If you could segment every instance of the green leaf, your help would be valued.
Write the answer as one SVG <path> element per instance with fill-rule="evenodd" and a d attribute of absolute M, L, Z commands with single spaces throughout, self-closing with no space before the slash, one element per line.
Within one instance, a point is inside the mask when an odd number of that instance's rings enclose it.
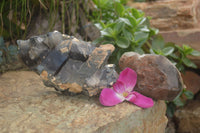
<path fill-rule="evenodd" d="M 198 68 L 197 67 L 191 60 L 186 57 L 183 57 L 182 60 L 184 64 L 188 67 L 194 68 Z"/>
<path fill-rule="evenodd" d="M 142 25 L 146 23 L 145 22 L 147 21 L 147 18 L 138 18 L 137 21 L 138 25 Z"/>
<path fill-rule="evenodd" d="M 140 31 L 139 32 L 135 32 L 134 37 L 135 41 L 139 44 L 137 45 L 140 45 L 140 48 L 148 39 L 149 33 Z"/>
<path fill-rule="evenodd" d="M 184 53 L 186 55 L 190 54 L 191 52 L 192 54 L 193 49 L 190 47 L 186 45 L 181 46 L 183 47 Z"/>
<path fill-rule="evenodd" d="M 4 52 L 0 51 L 0 57 L 4 54 L 2 53 Z"/>
<path fill-rule="evenodd" d="M 174 43 L 172 42 L 168 42 L 164 44 L 166 45 L 164 46 L 168 46 L 176 48 Z"/>
<path fill-rule="evenodd" d="M 133 50 L 136 52 L 142 55 L 142 54 L 146 54 L 145 53 L 142 49 L 143 48 L 137 47 Z"/>
<path fill-rule="evenodd" d="M 136 27 L 137 26 L 137 22 L 135 18 L 131 16 L 127 16 L 127 17 L 132 25 L 132 27 Z"/>
<path fill-rule="evenodd" d="M 123 30 L 121 29 L 124 29 L 124 23 L 122 22 L 117 22 L 114 27 L 114 30 L 119 33 Z"/>
<path fill-rule="evenodd" d="M 115 42 L 113 41 L 103 41 L 102 44 L 113 44 L 114 46 Z"/>
<path fill-rule="evenodd" d="M 111 0 L 93 0 L 93 1 L 98 8 L 103 9 L 110 9 L 108 8 L 112 6 L 112 3 L 109 1 Z"/>
<path fill-rule="evenodd" d="M 185 105 L 184 103 L 180 98 L 179 96 L 178 98 L 177 98 L 173 101 L 175 105 L 180 107 L 181 105 L 181 107 Z"/>
<path fill-rule="evenodd" d="M 152 44 L 152 48 L 156 50 L 160 50 L 164 48 L 165 43 L 163 37 L 161 36 L 157 36 L 153 39 Z"/>
<path fill-rule="evenodd" d="M 124 49 L 129 47 L 130 44 L 128 39 L 124 37 L 119 37 L 118 39 L 117 37 L 116 44 L 117 46 Z"/>
<path fill-rule="evenodd" d="M 174 116 L 174 114 L 176 107 L 174 103 L 173 102 L 169 102 L 167 105 L 167 112 L 166 110 L 167 116 L 172 117 Z"/>
<path fill-rule="evenodd" d="M 123 30 L 123 34 L 127 39 L 131 41 L 133 38 L 133 37 L 132 33 L 127 30 L 124 28 Z"/>
<path fill-rule="evenodd" d="M 132 25 L 129 20 L 130 19 L 124 18 L 120 18 L 116 21 L 118 22 L 122 22 L 126 24 L 127 25 L 132 27 Z"/>
<path fill-rule="evenodd" d="M 139 31 L 140 32 L 135 32 L 134 37 L 135 35 L 135 41 L 138 41 L 142 40 L 147 39 L 149 34 L 145 32 Z"/>
<path fill-rule="evenodd" d="M 93 41 L 92 40 L 92 45 L 95 45 L 96 47 L 96 45 L 101 43 L 102 42 L 104 38 L 102 37 L 100 37 L 98 38 Z"/>
<path fill-rule="evenodd" d="M 98 0 L 93 0 L 93 2 L 96 6 L 98 4 Z"/>
<path fill-rule="evenodd" d="M 141 40 L 136 43 L 141 47 L 146 43 L 147 39 L 148 38 Z"/>
<path fill-rule="evenodd" d="M 116 23 L 117 22 L 109 22 L 109 24 L 108 22 L 106 26 L 105 24 L 105 29 L 108 28 L 109 28 L 113 29 Z"/>
<path fill-rule="evenodd" d="M 123 49 L 119 49 L 117 53 L 117 61 L 118 61 L 124 52 Z"/>
<path fill-rule="evenodd" d="M 99 21 L 100 25 L 101 25 L 102 29 L 106 28 L 106 25 L 101 21 Z"/>
<path fill-rule="evenodd" d="M 185 66 L 184 68 L 183 64 L 177 63 L 176 66 L 179 71 L 182 72 L 185 70 Z"/>
<path fill-rule="evenodd" d="M 141 31 L 146 32 L 150 32 L 149 28 L 145 25 L 146 26 L 141 27 L 140 30 Z"/>
<path fill-rule="evenodd" d="M 153 36 L 158 34 L 159 33 L 159 29 L 154 28 L 150 28 L 150 36 Z"/>
<path fill-rule="evenodd" d="M 178 60 L 179 58 L 176 54 L 172 53 L 173 54 L 168 55 L 174 59 Z"/>
<path fill-rule="evenodd" d="M 122 4 L 126 4 L 127 2 L 127 0 L 120 0 L 121 5 Z"/>
<path fill-rule="evenodd" d="M 141 17 L 142 15 L 141 14 L 137 9 L 133 8 L 132 8 L 131 12 L 133 16 L 137 19 Z"/>
<path fill-rule="evenodd" d="M 164 47 L 166 48 L 162 49 L 162 51 L 165 57 L 166 56 L 167 56 L 173 53 L 174 51 L 174 47 L 173 47 L 167 46 L 169 47 Z"/>
<path fill-rule="evenodd" d="M 183 92 L 187 98 L 188 99 L 193 99 L 194 95 L 191 91 L 190 91 L 187 90 Z"/>
<path fill-rule="evenodd" d="M 160 50 L 155 50 L 154 48 L 153 52 L 158 55 L 164 55 L 162 51 Z"/>
<path fill-rule="evenodd" d="M 169 59 L 174 66 L 178 65 L 177 64 L 177 62 L 172 59 L 169 58 Z"/>
<path fill-rule="evenodd" d="M 95 23 L 94 25 L 100 30 L 104 29 L 103 28 L 101 24 L 99 23 Z"/>
<path fill-rule="evenodd" d="M 110 28 L 107 28 L 101 31 L 101 35 L 104 36 L 113 38 L 113 36 L 114 32 L 112 28 L 108 27 Z"/>
<path fill-rule="evenodd" d="M 115 44 L 114 39 L 110 37 L 104 36 L 105 37 L 101 37 L 103 38 L 101 43 L 104 44 L 113 44 L 114 45 Z"/>
<path fill-rule="evenodd" d="M 180 46 L 176 45 L 175 46 L 179 51 L 180 53 L 184 53 L 184 51 Z"/>
<path fill-rule="evenodd" d="M 118 15 L 122 17 L 123 17 L 124 13 L 124 9 L 125 10 L 123 5 L 121 3 L 117 2 L 115 4 L 115 10 Z"/>
<path fill-rule="evenodd" d="M 195 56 L 200 56 L 200 52 L 198 51 L 194 50 L 189 54 Z"/>
<path fill-rule="evenodd" d="M 155 54 L 154 50 L 152 48 L 149 50 L 150 54 Z"/>

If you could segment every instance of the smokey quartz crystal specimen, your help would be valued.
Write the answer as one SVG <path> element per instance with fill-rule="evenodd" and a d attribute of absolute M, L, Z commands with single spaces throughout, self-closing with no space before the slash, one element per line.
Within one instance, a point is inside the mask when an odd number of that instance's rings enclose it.
<path fill-rule="evenodd" d="M 101 45 L 98 47 L 92 46 L 91 43 L 79 40 L 72 36 L 64 35 L 57 31 L 54 31 L 43 35 L 31 37 L 30 39 L 26 40 L 18 40 L 17 42 L 19 46 L 19 53 L 21 58 L 25 64 L 35 71 L 42 77 L 43 81 L 46 86 L 54 87 L 55 89 L 64 93 L 74 94 L 81 93 L 91 96 L 97 95 L 103 88 L 112 86 L 118 77 L 113 64 L 107 64 L 107 60 L 114 50 L 114 46 L 110 44 L 105 45 Z"/>

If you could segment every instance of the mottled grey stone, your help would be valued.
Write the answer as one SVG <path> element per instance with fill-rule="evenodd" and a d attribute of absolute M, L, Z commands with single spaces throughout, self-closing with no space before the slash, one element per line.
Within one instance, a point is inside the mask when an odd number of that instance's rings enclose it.
<path fill-rule="evenodd" d="M 107 65 L 107 60 L 114 50 L 114 46 L 110 44 L 104 45 L 97 47 L 92 46 L 91 43 L 79 40 L 73 37 L 61 34 L 60 32 L 54 31 L 56 32 L 51 32 L 44 35 L 36 36 L 31 38 L 27 40 L 18 40 L 19 49 L 22 60 L 31 68 L 39 74 L 40 74 L 46 86 L 54 87 L 55 89 L 60 91 L 64 93 L 68 93 L 72 94 L 83 93 L 87 95 L 92 96 L 97 95 L 103 88 L 112 86 L 112 85 L 116 80 L 118 76 L 117 72 L 115 70 L 114 65 Z"/>

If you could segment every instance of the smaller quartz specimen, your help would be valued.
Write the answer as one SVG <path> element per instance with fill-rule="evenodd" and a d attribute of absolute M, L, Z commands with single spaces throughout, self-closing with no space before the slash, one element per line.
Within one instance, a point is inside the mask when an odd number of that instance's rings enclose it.
<path fill-rule="evenodd" d="M 134 52 L 127 52 L 122 55 L 122 56 L 119 61 L 119 65 L 121 70 L 125 69 L 127 67 L 131 68 L 137 72 L 138 78 L 135 90 L 146 96 L 156 99 L 171 101 L 181 92 L 183 88 L 183 84 L 181 76 L 178 70 L 177 69 L 166 57 L 159 55 L 148 54 L 140 55 Z"/>
<path fill-rule="evenodd" d="M 72 36 L 68 36 L 60 33 L 60 32 L 55 31 L 43 35 L 32 37 L 27 40 L 18 40 L 17 42 L 19 46 L 19 53 L 22 59 L 25 63 L 27 65 L 41 76 L 45 85 L 52 87 L 64 93 L 68 93 L 73 94 L 82 93 L 91 96 L 97 95 L 103 88 L 110 87 L 115 82 L 118 77 L 118 75 L 115 70 L 115 66 L 111 64 L 107 64 L 107 60 L 114 50 L 114 46 L 110 44 L 102 45 L 98 47 L 92 46 L 91 43 L 79 40 Z"/>

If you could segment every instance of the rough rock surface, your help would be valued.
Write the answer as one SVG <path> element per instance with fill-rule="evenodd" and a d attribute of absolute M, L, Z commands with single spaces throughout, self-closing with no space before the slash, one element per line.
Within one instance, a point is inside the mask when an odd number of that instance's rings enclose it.
<path fill-rule="evenodd" d="M 135 90 L 147 96 L 151 97 L 155 99 L 159 99 L 171 101 L 172 100 L 182 91 L 183 85 L 182 79 L 179 72 L 176 68 L 166 57 L 158 55 L 147 54 L 145 55 L 140 55 L 134 52 L 127 52 L 122 55 L 122 56 L 119 61 L 119 65 L 121 70 L 122 70 L 127 67 L 129 67 L 136 71 L 138 76 L 137 82 Z"/>
<path fill-rule="evenodd" d="M 162 1 L 147 3 L 148 2 L 140 3 L 134 3 L 130 1 L 129 0 L 128 5 L 137 9 L 140 9 L 145 12 L 146 16 L 150 16 L 152 17 L 151 24 L 152 26 L 157 28 L 162 31 L 176 30 L 179 29 L 198 28 L 200 28 L 200 1 L 198 0 L 169 0 L 167 1 Z"/>
<path fill-rule="evenodd" d="M 118 77 L 118 75 L 114 68 L 114 65 L 108 65 L 106 64 L 109 57 L 114 50 L 114 46 L 110 44 L 105 45 L 101 45 L 97 47 L 92 46 L 91 44 L 87 42 L 81 41 L 71 36 L 64 35 L 59 32 L 51 32 L 44 35 L 32 37 L 27 40 L 18 40 L 17 42 L 20 48 L 19 52 L 23 61 L 30 67 L 35 71 L 40 74 L 46 86 L 50 86 L 64 93 L 70 93 L 72 94 L 83 93 L 90 96 L 96 95 L 104 88 L 109 87 L 115 82 Z"/>
<path fill-rule="evenodd" d="M 125 133 L 164 133 L 165 128 L 167 123 L 167 119 L 165 115 L 166 106 L 164 101 L 155 101 L 155 105 L 151 108 L 147 109 L 143 109 L 132 104 L 127 102 L 124 102 L 113 107 L 103 107 L 100 103 L 97 97 L 90 98 L 83 95 L 71 96 L 67 95 L 67 96 L 55 91 L 50 88 L 43 85 L 39 76 L 33 72 L 27 71 L 23 71 L 19 72 L 10 72 L 3 74 L 0 78 L 0 132 L 14 132 L 18 133 L 25 132 L 34 132 L 41 133 L 39 132 L 58 133 L 64 132 L 67 133 L 89 133 L 93 132 L 100 133 L 114 133 L 118 132 Z"/>
<path fill-rule="evenodd" d="M 148 2 L 150 3 L 145 2 L 141 3 L 133 3 L 132 1 L 128 1 L 128 5 L 135 8 L 140 9 L 145 12 L 146 16 L 150 16 L 152 17 L 151 22 L 150 20 L 152 26 L 157 28 L 161 31 L 160 33 L 164 38 L 166 42 L 173 42 L 179 45 L 187 44 L 196 50 L 200 51 L 200 37 L 199 39 L 200 33 L 200 1 L 198 0 L 165 0 L 167 1 Z M 196 57 L 192 56 L 190 58 L 200 69 L 200 57 L 195 56 Z"/>
<path fill-rule="evenodd" d="M 166 129 L 165 128 L 165 133 L 176 133 L 175 124 L 172 118 L 168 117 L 168 121 Z"/>
<path fill-rule="evenodd" d="M 191 91 L 191 93 L 192 91 L 194 95 L 198 93 L 200 90 L 200 76 L 194 72 L 190 71 L 186 71 L 186 72 L 181 74 L 182 77 L 187 90 Z"/>
<path fill-rule="evenodd" d="M 178 109 L 175 113 L 176 122 L 177 126 L 177 133 L 199 133 L 200 131 L 200 101 L 198 100 L 194 100 L 189 103 L 183 108 Z"/>

